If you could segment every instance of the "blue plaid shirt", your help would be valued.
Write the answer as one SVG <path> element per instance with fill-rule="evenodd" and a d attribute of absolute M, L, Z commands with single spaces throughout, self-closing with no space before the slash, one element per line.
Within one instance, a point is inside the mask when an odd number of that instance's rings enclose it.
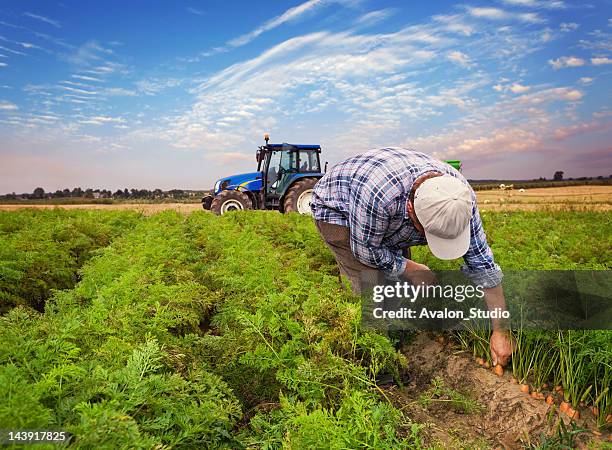
<path fill-rule="evenodd" d="M 403 274 L 408 260 L 402 256 L 402 250 L 408 247 L 427 244 L 425 237 L 414 226 L 407 212 L 407 201 L 415 180 L 425 173 L 434 171 L 454 176 L 469 186 L 467 180 L 454 168 L 425 154 L 408 149 L 385 148 L 372 150 L 344 161 L 335 166 L 318 181 L 314 188 L 311 206 L 315 220 L 349 227 L 351 249 L 356 258 L 365 265 L 382 270 L 389 279 L 396 280 Z M 473 190 L 472 191 L 473 212 L 471 222 L 471 241 L 469 249 L 464 257 L 465 264 L 460 268 L 475 284 L 488 288 L 497 286 L 502 281 L 502 273 L 494 258 L 486 239 Z"/>

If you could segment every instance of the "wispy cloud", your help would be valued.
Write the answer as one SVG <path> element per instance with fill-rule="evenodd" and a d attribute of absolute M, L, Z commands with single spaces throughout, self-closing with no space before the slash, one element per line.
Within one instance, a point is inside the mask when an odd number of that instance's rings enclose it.
<path fill-rule="evenodd" d="M 8 65 L 7 63 L 1 62 L 0 63 L 0 67 L 7 67 Z"/>
<path fill-rule="evenodd" d="M 451 51 L 447 56 L 448 59 L 453 62 L 463 67 L 468 67 L 471 65 L 470 58 L 464 53 L 460 51 Z"/>
<path fill-rule="evenodd" d="M 566 23 L 567 22 L 562 22 L 559 26 L 560 30 L 564 32 L 568 32 L 575 31 L 580 26 L 576 23 L 572 22 Z"/>
<path fill-rule="evenodd" d="M 334 3 L 342 3 L 344 0 L 309 0 L 294 7 L 287 9 L 284 13 L 265 22 L 249 32 L 227 41 L 224 45 L 215 47 L 201 54 L 202 57 L 208 57 L 220 53 L 226 52 L 234 48 L 246 45 L 265 32 L 272 30 L 286 23 L 296 21 L 306 15 L 313 13 L 318 9 Z"/>
<path fill-rule="evenodd" d="M 591 63 L 596 66 L 610 64 L 612 64 L 612 59 L 607 57 L 594 57 L 596 58 L 591 58 Z"/>
<path fill-rule="evenodd" d="M 540 23 L 544 21 L 537 13 L 517 13 L 493 7 L 466 7 L 467 11 L 474 17 L 498 21 L 507 20 L 516 20 L 529 23 Z"/>
<path fill-rule="evenodd" d="M 26 56 L 27 54 L 23 52 L 9 48 L 0 45 L 0 49 L 6 52 L 18 55 Z"/>
<path fill-rule="evenodd" d="M 583 66 L 586 62 L 582 59 L 577 57 L 571 56 L 564 56 L 553 60 L 549 60 L 548 63 L 556 70 L 563 68 L 572 67 L 576 67 Z"/>
<path fill-rule="evenodd" d="M 98 63 L 105 60 L 108 56 L 113 54 L 113 50 L 104 47 L 97 40 L 90 40 L 79 47 L 72 53 L 65 55 L 65 59 L 72 64 L 79 66 L 86 66 Z"/>
<path fill-rule="evenodd" d="M 70 77 L 77 79 L 94 82 L 101 82 L 104 81 L 98 78 L 84 75 L 74 74 Z"/>
<path fill-rule="evenodd" d="M 15 111 L 19 109 L 18 106 L 10 102 L 6 101 L 0 100 L 0 111 Z"/>
<path fill-rule="evenodd" d="M 61 25 L 59 21 L 51 19 L 45 16 L 40 15 L 29 12 L 26 12 L 22 15 L 42 22 L 43 22 L 53 26 L 57 28 L 61 28 Z"/>
<path fill-rule="evenodd" d="M 201 16 L 205 15 L 205 12 L 199 9 L 197 9 L 193 7 L 187 7 L 186 10 L 191 13 L 197 15 Z"/>
<path fill-rule="evenodd" d="M 521 94 L 526 92 L 530 90 L 529 86 L 522 85 L 519 83 L 513 83 L 509 88 L 510 91 L 516 94 Z"/>
<path fill-rule="evenodd" d="M 94 116 L 88 118 L 84 120 L 79 121 L 79 123 L 83 124 L 96 125 L 100 125 L 116 123 L 121 124 L 126 120 L 120 117 L 102 116 Z"/>
<path fill-rule="evenodd" d="M 396 9 L 392 8 L 386 8 L 384 9 L 372 11 L 362 15 L 355 20 L 355 24 L 365 26 L 370 26 L 385 20 L 391 16 L 396 13 Z"/>
<path fill-rule="evenodd" d="M 562 9 L 567 7 L 564 1 L 558 0 L 502 0 L 502 2 L 508 5 L 514 6 L 535 8 L 550 9 Z"/>

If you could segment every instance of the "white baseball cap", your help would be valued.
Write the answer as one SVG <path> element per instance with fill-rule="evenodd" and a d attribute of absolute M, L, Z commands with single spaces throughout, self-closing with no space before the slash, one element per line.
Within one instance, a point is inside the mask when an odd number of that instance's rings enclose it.
<path fill-rule="evenodd" d="M 443 175 L 425 180 L 416 190 L 414 198 L 414 210 L 417 217 L 424 229 L 428 245 L 432 253 L 437 257 L 444 260 L 456 259 L 462 256 L 468 251 L 470 244 L 470 222 L 472 215 L 472 198 L 470 188 L 456 178 L 450 175 Z"/>

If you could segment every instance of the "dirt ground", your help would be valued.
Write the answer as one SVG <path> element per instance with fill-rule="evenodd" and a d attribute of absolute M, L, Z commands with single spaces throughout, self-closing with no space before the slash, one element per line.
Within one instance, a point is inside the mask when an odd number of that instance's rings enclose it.
<path fill-rule="evenodd" d="M 426 445 L 435 448 L 475 448 L 513 449 L 524 448 L 538 443 L 543 433 L 547 435 L 553 434 L 558 427 L 560 418 L 557 410 L 558 398 L 553 406 L 521 392 L 519 386 L 511 381 L 511 375 L 507 373 L 500 377 L 477 364 L 471 356 L 445 340 L 441 343 L 428 333 L 419 333 L 411 343 L 402 349 L 408 360 L 410 380 L 405 387 L 386 387 L 384 393 L 415 422 L 425 424 Z M 574 443 L 576 448 L 585 448 L 591 445 L 599 449 L 605 441 L 610 442 L 610 435 L 603 434 L 599 436 L 595 433 L 587 432 L 579 434 Z M 594 417 L 586 409 L 577 424 L 582 428 L 596 431 Z M 441 380 L 442 395 L 430 395 L 434 378 Z M 458 392 L 460 401 L 451 400 Z M 428 403 L 424 403 L 424 398 L 434 398 Z M 564 423 L 570 422 L 568 418 L 563 417 Z M 455 393 L 449 395 L 449 389 Z"/>
<path fill-rule="evenodd" d="M 523 192 L 516 190 L 503 190 L 477 191 L 478 204 L 481 211 L 544 210 L 585 210 L 612 211 L 612 186 L 573 186 L 571 187 L 560 187 L 528 189 Z M 116 204 L 104 204 L 34 205 L 21 204 L 17 205 L 0 205 L 0 210 L 13 210 L 23 208 L 52 208 L 79 209 L 136 210 L 148 215 L 164 210 L 171 209 L 185 213 L 202 210 L 200 203 L 166 203 L 154 204 L 118 203 Z"/>

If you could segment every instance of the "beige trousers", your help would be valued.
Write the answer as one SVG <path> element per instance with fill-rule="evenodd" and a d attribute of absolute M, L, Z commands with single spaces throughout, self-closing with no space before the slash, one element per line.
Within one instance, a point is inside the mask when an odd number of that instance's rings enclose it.
<path fill-rule="evenodd" d="M 352 253 L 350 245 L 350 235 L 348 227 L 332 224 L 322 221 L 316 220 L 315 224 L 321 236 L 334 255 L 341 274 L 349 280 L 352 289 L 354 293 L 359 294 L 365 289 L 367 285 L 372 286 L 384 279 L 381 272 L 360 262 Z M 410 258 L 410 250 L 409 248 L 404 251 L 404 257 Z"/>

